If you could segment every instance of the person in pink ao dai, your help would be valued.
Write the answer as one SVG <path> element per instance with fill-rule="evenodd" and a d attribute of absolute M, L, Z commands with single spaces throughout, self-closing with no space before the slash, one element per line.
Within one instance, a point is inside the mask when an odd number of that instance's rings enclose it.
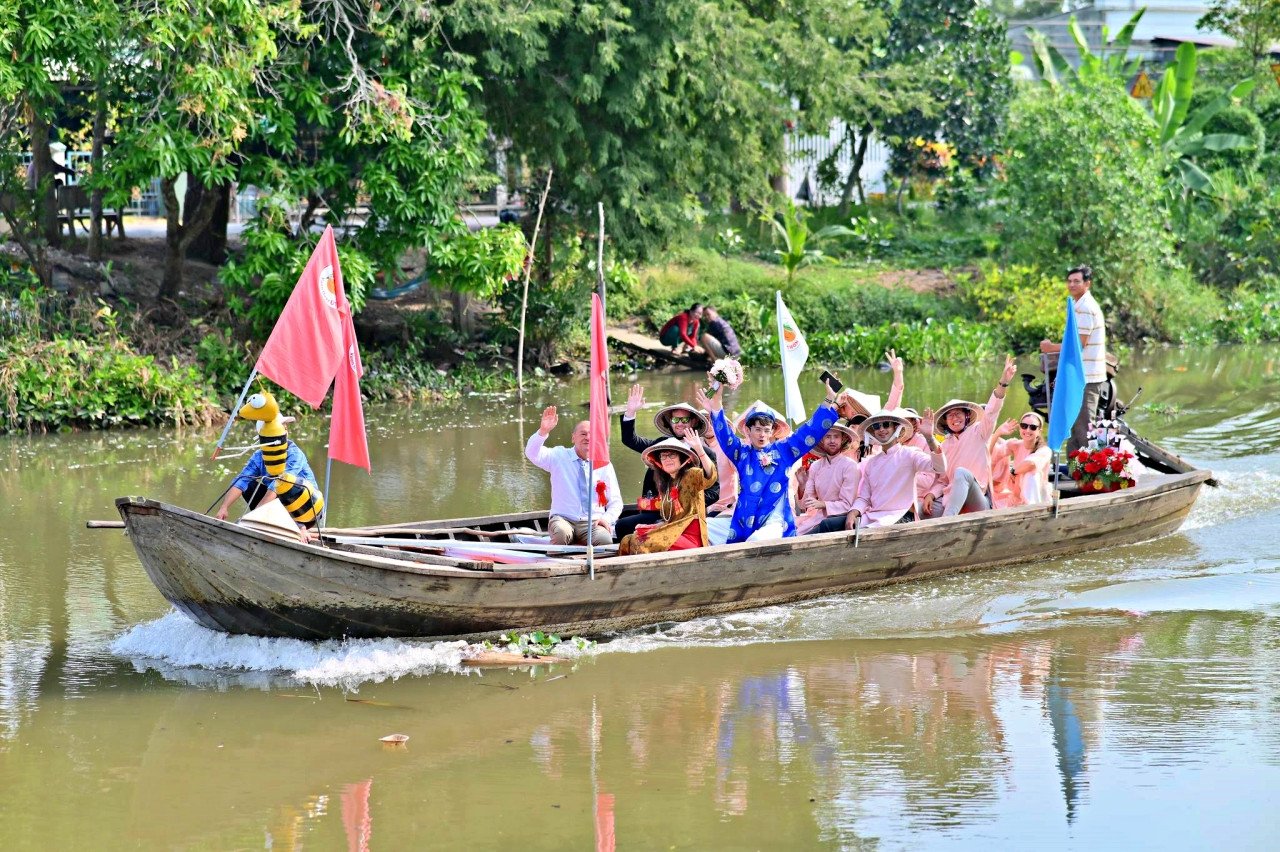
<path fill-rule="evenodd" d="M 930 449 L 928 454 L 900 442 L 909 425 L 906 419 L 896 412 L 879 411 L 862 424 L 866 442 L 882 451 L 867 456 L 861 464 L 861 478 L 858 495 L 846 518 L 846 529 L 853 529 L 860 522 L 865 526 L 882 526 L 917 517 L 916 476 L 927 469 L 943 475 L 946 471 L 946 462 L 934 436 L 934 419 L 932 410 L 925 410 L 921 431 Z"/>
<path fill-rule="evenodd" d="M 843 453 L 857 438 L 857 433 L 842 420 L 838 420 L 815 447 L 820 457 L 810 465 L 804 487 L 799 495 L 798 504 L 802 512 L 797 519 L 797 534 L 840 531 L 844 530 L 845 516 L 852 507 L 857 494 L 860 477 L 859 463 Z"/>

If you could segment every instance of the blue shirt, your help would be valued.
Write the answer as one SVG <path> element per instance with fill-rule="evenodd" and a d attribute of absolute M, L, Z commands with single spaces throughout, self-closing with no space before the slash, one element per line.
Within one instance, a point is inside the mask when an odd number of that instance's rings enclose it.
<path fill-rule="evenodd" d="M 232 485 L 244 492 L 248 491 L 256 481 L 262 481 L 268 488 L 273 484 L 273 478 L 268 478 L 261 451 L 257 450 L 253 453 Z M 319 491 L 317 481 L 304 452 L 293 441 L 289 439 L 284 472 L 293 474 L 299 479 L 304 481 Z"/>
<path fill-rule="evenodd" d="M 740 479 L 738 500 L 733 513 L 728 543 L 745 541 L 751 534 L 764 525 L 781 500 L 782 515 L 786 525 L 783 537 L 796 536 L 794 515 L 788 497 L 791 467 L 820 441 L 835 422 L 836 412 L 833 406 L 824 404 L 815 411 L 814 415 L 786 439 L 768 444 L 762 449 L 756 450 L 739 438 L 733 431 L 722 411 L 715 412 L 712 422 L 718 442 L 730 461 L 735 465 Z"/>

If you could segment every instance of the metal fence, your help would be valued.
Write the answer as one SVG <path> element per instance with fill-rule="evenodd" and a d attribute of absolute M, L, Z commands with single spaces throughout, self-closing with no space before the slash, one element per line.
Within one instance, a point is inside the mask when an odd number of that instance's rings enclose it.
<path fill-rule="evenodd" d="M 825 136 L 789 134 L 786 141 L 788 160 L 788 189 L 792 197 L 815 206 L 834 204 L 840 200 L 841 187 L 849 175 L 853 165 L 853 146 L 846 140 L 846 125 L 838 120 L 833 122 Z M 866 193 L 884 192 L 890 152 L 889 147 L 874 138 L 869 142 L 860 173 Z M 817 172 L 818 164 L 833 155 L 839 182 L 835 185 L 824 185 L 819 182 Z"/>

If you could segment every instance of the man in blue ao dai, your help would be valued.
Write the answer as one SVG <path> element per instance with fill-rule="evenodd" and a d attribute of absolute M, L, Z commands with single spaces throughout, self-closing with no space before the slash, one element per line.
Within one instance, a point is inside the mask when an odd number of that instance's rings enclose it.
<path fill-rule="evenodd" d="M 796 535 L 795 517 L 788 495 L 791 471 L 796 462 L 817 444 L 836 420 L 835 393 L 828 386 L 826 402 L 790 436 L 778 441 L 772 440 L 774 423 L 782 416 L 767 406 L 757 403 L 745 416 L 747 440 L 742 440 L 735 433 L 723 413 L 722 386 L 709 398 L 701 388 L 697 393 L 697 403 L 711 412 L 714 431 L 723 451 L 736 468 L 740 479 L 740 494 L 731 519 L 721 516 L 708 520 L 708 534 L 712 544 L 773 540 Z"/>

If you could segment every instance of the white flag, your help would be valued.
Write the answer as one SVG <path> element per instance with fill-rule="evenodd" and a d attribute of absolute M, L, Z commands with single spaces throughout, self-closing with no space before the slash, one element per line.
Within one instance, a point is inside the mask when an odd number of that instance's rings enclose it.
<path fill-rule="evenodd" d="M 781 292 L 777 290 L 777 315 L 782 367 L 784 379 L 784 414 L 793 423 L 798 423 L 806 419 L 806 413 L 799 389 L 798 378 L 808 359 L 809 350 L 804 336 L 800 331 L 781 297 Z"/>

